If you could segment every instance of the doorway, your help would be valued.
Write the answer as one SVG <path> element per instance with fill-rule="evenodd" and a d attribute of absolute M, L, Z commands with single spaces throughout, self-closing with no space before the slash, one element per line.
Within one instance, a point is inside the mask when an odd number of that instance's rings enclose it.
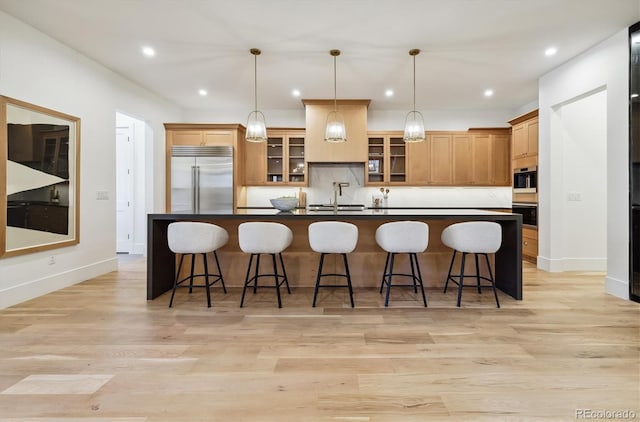
<path fill-rule="evenodd" d="M 143 254 L 145 249 L 144 215 L 146 198 L 145 191 L 145 173 L 144 169 L 145 143 L 145 122 L 121 113 L 116 113 L 116 242 L 116 252 L 120 254 Z"/>

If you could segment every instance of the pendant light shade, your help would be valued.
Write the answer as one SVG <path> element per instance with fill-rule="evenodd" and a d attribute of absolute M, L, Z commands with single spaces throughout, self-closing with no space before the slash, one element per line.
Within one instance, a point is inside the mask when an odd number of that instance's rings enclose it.
<path fill-rule="evenodd" d="M 420 142 L 425 140 L 425 135 L 424 120 L 422 114 L 416 110 L 415 101 L 416 90 L 415 87 L 415 56 L 420 53 L 420 49 L 413 49 L 408 52 L 413 58 L 413 109 L 406 115 L 403 140 L 407 143 L 414 142 Z"/>
<path fill-rule="evenodd" d="M 325 133 L 325 142 L 339 143 L 347 141 L 344 119 L 341 113 L 337 111 L 337 97 L 336 57 L 340 55 L 340 50 L 331 50 L 330 53 L 334 60 L 334 110 L 329 113 L 327 117 Z"/>
<path fill-rule="evenodd" d="M 247 120 L 246 131 L 246 140 L 250 142 L 265 142 L 267 139 L 266 126 L 264 114 L 258 110 L 257 101 L 257 56 L 261 54 L 261 50 L 253 47 L 250 51 L 254 56 L 254 110 L 250 112 Z"/>

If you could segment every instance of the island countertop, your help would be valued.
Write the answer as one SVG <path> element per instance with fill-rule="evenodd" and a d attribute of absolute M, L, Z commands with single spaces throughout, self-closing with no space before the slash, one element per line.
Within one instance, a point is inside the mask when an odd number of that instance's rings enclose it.
<path fill-rule="evenodd" d="M 171 289 L 176 268 L 175 255 L 169 250 L 166 236 L 168 224 L 177 221 L 201 221 L 213 223 L 225 228 L 229 233 L 229 242 L 218 253 L 227 285 L 242 286 L 247 257 L 240 251 L 237 240 L 237 226 L 246 221 L 275 221 L 289 226 L 295 234 L 292 244 L 284 253 L 285 259 L 290 256 L 292 268 L 287 265 L 287 271 L 295 285 L 312 286 L 318 258 L 308 245 L 307 225 L 315 221 L 337 220 L 351 222 L 359 227 L 359 241 L 355 251 L 350 256 L 350 268 L 353 259 L 352 275 L 356 279 L 365 280 L 363 286 L 371 285 L 371 279 L 377 283 L 384 266 L 384 253 L 375 242 L 375 229 L 385 222 L 405 220 L 425 221 L 429 226 L 429 245 L 422 257 L 424 267 L 430 269 L 429 283 L 424 286 L 434 287 L 443 285 L 451 250 L 440 243 L 440 234 L 446 225 L 464 221 L 495 221 L 502 226 L 502 245 L 495 255 L 495 270 L 496 288 L 518 300 L 522 300 L 522 215 L 477 209 L 437 208 L 374 208 L 355 211 L 310 211 L 303 209 L 296 209 L 290 212 L 283 212 L 270 208 L 243 208 L 232 211 L 210 211 L 198 213 L 184 213 L 148 214 L 147 300 L 152 300 Z"/>

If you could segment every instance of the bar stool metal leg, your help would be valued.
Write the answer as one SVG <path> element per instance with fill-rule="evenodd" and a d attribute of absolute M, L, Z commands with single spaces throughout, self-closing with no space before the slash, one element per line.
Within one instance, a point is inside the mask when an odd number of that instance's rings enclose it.
<path fill-rule="evenodd" d="M 209 276 L 207 257 L 205 253 L 202 254 L 205 274 L 205 286 L 207 301 L 207 307 L 211 307 L 210 287 Z M 195 255 L 194 258 L 195 260 Z"/>
<path fill-rule="evenodd" d="M 446 282 L 445 281 L 444 293 L 446 293 L 449 280 L 451 279 L 451 272 L 453 267 L 456 254 L 456 252 L 458 251 L 454 250 L 452 256 L 448 272 Z"/>
<path fill-rule="evenodd" d="M 420 267 L 418 261 L 417 255 L 416 253 L 412 253 L 413 259 L 415 260 L 416 270 L 417 270 L 419 283 L 421 290 L 424 306 L 427 307 L 427 301 L 424 289 L 422 275 L 421 277 L 421 272 Z"/>
<path fill-rule="evenodd" d="M 249 283 L 250 282 L 249 275 L 251 271 L 254 255 L 255 254 L 250 254 L 250 258 L 244 283 L 240 306 L 242 309 L 244 301 L 246 290 Z M 257 280 L 257 277 L 254 279 Z"/>
<path fill-rule="evenodd" d="M 382 293 L 384 284 L 385 284 L 385 279 L 387 272 L 389 262 L 390 258 L 390 253 L 387 253 L 386 256 L 385 265 L 384 269 L 381 283 L 379 293 Z"/>
<path fill-rule="evenodd" d="M 219 261 L 217 255 L 216 251 L 214 251 L 213 254 L 214 255 L 218 271 L 219 277 L 220 280 L 223 288 L 224 293 L 226 294 L 227 292 L 222 273 Z"/>
<path fill-rule="evenodd" d="M 477 286 L 477 290 L 480 295 L 481 293 L 481 278 L 480 274 L 478 258 L 478 254 L 476 253 L 474 253 L 475 263 L 476 272 Z"/>
<path fill-rule="evenodd" d="M 350 298 L 351 308 L 355 307 L 354 302 L 353 295 L 353 291 L 350 274 L 348 262 L 346 253 L 341 254 L 343 257 L 347 282 Z"/>
<path fill-rule="evenodd" d="M 392 283 L 392 279 L 393 269 L 394 263 L 395 253 L 391 253 L 389 268 L 389 272 L 387 276 L 388 277 L 387 282 L 387 288 L 385 302 L 385 307 L 388 307 L 388 304 L 390 295 L 390 291 Z"/>
<path fill-rule="evenodd" d="M 315 286 L 312 307 L 315 307 L 316 305 L 317 296 L 320 284 L 320 282 L 323 266 L 324 261 L 325 253 L 320 253 L 319 265 L 316 280 L 316 284 Z"/>
<path fill-rule="evenodd" d="M 467 253 L 463 252 L 462 251 L 462 256 L 460 273 L 458 287 L 457 307 L 460 307 L 461 303 L 461 297 L 462 293 L 463 285 L 465 262 Z"/>
<path fill-rule="evenodd" d="M 280 291 L 280 282 L 279 282 L 277 266 L 276 261 L 276 256 L 274 252 L 273 254 L 271 254 L 274 273 L 275 287 L 277 296 L 278 308 L 282 307 Z"/>
<path fill-rule="evenodd" d="M 483 254 L 485 257 L 489 274 L 489 275 L 493 290 L 495 299 L 496 299 L 497 308 L 500 308 L 500 306 L 497 293 L 495 286 L 495 281 L 493 277 L 491 266 L 489 260 L 487 253 Z"/>
<path fill-rule="evenodd" d="M 284 282 L 287 288 L 288 295 L 289 294 L 291 294 L 291 291 L 289 285 L 285 267 L 283 259 L 282 253 L 280 253 L 278 254 L 281 265 L 282 270 L 284 278 Z"/>
<path fill-rule="evenodd" d="M 170 307 L 172 307 L 173 302 L 175 293 L 178 286 L 179 276 L 182 265 L 183 264 L 184 254 L 181 254 L 180 257 L 179 265 L 176 273 L 175 278 L 174 284 L 170 301 L 169 306 Z"/>

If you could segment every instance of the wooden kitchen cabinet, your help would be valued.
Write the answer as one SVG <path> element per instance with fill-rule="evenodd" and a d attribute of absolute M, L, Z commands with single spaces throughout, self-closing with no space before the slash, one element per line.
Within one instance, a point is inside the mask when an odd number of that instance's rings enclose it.
<path fill-rule="evenodd" d="M 522 255 L 524 260 L 531 262 L 535 264 L 537 262 L 538 246 L 538 233 L 537 229 L 525 227 L 523 227 L 522 234 Z"/>
<path fill-rule="evenodd" d="M 403 139 L 403 132 L 369 132 L 367 145 L 368 149 L 368 159 L 366 169 L 366 179 L 368 185 L 407 185 L 406 145 Z"/>
<path fill-rule="evenodd" d="M 303 100 L 305 107 L 306 151 L 306 161 L 311 163 L 318 162 L 367 162 L 367 110 L 370 100 L 337 100 L 337 109 L 343 116 L 346 128 L 347 142 L 341 143 L 329 143 L 324 141 L 327 115 L 334 110 L 334 100 Z"/>
<path fill-rule="evenodd" d="M 427 160 L 428 170 L 427 185 L 446 186 L 451 185 L 453 181 L 453 135 L 445 133 L 430 134 L 427 139 L 428 155 Z"/>
<path fill-rule="evenodd" d="M 509 186 L 511 169 L 510 160 L 510 138 L 507 129 L 496 128 L 489 130 L 471 129 L 465 132 L 428 132 L 425 142 L 407 145 L 408 184 L 413 185 L 448 186 Z"/>
<path fill-rule="evenodd" d="M 263 185 L 296 185 L 305 186 L 307 182 L 307 164 L 305 160 L 305 134 L 304 129 L 267 129 L 268 137 L 267 143 L 246 143 L 245 148 L 246 165 L 245 170 L 245 184 L 258 186 Z"/>
<path fill-rule="evenodd" d="M 508 122 L 512 125 L 512 158 L 514 161 L 514 168 L 524 167 L 536 165 L 538 152 L 538 109 L 531 112 L 517 117 Z"/>
<path fill-rule="evenodd" d="M 245 144 L 251 144 L 245 141 L 245 126 L 238 124 L 207 124 L 185 123 L 165 123 L 165 139 L 166 197 L 166 209 L 171 210 L 171 146 L 233 146 L 233 172 L 234 206 L 243 206 L 246 202 L 246 190 L 242 188 L 245 175 Z"/>

